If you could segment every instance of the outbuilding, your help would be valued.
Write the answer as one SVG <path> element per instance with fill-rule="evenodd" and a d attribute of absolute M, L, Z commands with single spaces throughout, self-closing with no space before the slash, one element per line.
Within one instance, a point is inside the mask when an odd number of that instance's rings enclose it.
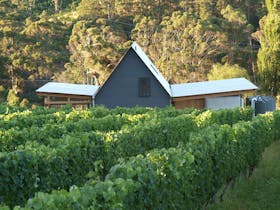
<path fill-rule="evenodd" d="M 217 80 L 213 81 L 197 82 L 193 83 L 175 84 L 171 85 L 172 93 L 172 101 L 174 106 L 179 109 L 187 107 L 202 108 L 214 109 L 244 107 L 243 95 L 252 93 L 258 88 L 252 83 L 244 78 L 232 78 L 234 79 Z"/>
<path fill-rule="evenodd" d="M 90 107 L 94 105 L 94 96 L 98 90 L 99 86 L 91 85 L 76 84 L 60 83 L 54 82 L 50 82 L 36 90 L 37 94 L 40 96 L 44 97 L 44 106 L 49 107 L 57 107 L 69 104 L 76 107 Z"/>

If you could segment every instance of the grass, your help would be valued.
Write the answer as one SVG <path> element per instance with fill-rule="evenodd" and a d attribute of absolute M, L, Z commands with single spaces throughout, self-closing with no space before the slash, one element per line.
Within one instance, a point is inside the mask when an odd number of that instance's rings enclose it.
<path fill-rule="evenodd" d="M 236 184 L 234 188 L 229 190 L 225 195 L 223 202 L 219 202 L 210 206 L 209 210 L 280 210 L 280 141 L 277 141 L 265 150 L 262 161 L 260 162 L 258 166 L 255 170 L 252 177 L 248 178 L 244 177 L 240 177 Z"/>

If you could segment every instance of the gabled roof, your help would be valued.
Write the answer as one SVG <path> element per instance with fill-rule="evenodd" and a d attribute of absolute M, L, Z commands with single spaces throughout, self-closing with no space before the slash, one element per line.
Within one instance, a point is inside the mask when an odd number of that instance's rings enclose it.
<path fill-rule="evenodd" d="M 175 84 L 171 85 L 172 93 L 172 97 L 184 97 L 201 95 L 205 95 L 219 93 L 223 93 L 241 91 L 248 91 L 252 90 L 252 91 L 257 89 L 259 88 L 245 78 L 235 78 L 233 79 L 217 80 L 213 81 L 199 82 L 191 83 Z"/>
<path fill-rule="evenodd" d="M 167 92 L 170 96 L 172 95 L 170 85 L 166 79 L 165 79 L 152 62 L 148 57 L 143 51 L 139 45 L 135 42 L 133 42 L 131 46 L 131 47 L 136 53 L 144 63 L 150 71 L 152 73 L 162 86 Z"/>
<path fill-rule="evenodd" d="M 75 95 L 90 96 L 94 96 L 97 91 L 98 91 L 99 87 L 99 86 L 92 85 L 74 84 L 64 83 L 50 82 L 48 83 L 36 90 L 37 93 L 47 93 L 64 94 Z"/>

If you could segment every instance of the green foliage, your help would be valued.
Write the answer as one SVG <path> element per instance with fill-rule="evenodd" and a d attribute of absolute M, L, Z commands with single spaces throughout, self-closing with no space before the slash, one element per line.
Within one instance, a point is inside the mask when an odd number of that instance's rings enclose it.
<path fill-rule="evenodd" d="M 190 140 L 191 132 L 196 132 L 203 118 L 204 112 L 191 109 L 177 110 L 172 106 L 165 109 L 155 109 L 138 107 L 133 109 L 119 108 L 110 111 L 102 106 L 87 110 L 73 110 L 68 107 L 61 110 L 40 108 L 33 110 L 24 110 L 0 115 L 1 122 L 0 137 L 0 145 L 1 151 L 0 166 L 3 172 L 0 185 L 7 186 L 0 189 L 1 202 L 11 206 L 22 205 L 38 191 L 47 192 L 56 189 L 68 189 L 73 185 L 82 186 L 88 179 L 103 180 L 108 173 L 111 167 L 118 163 L 121 158 L 124 162 L 132 156 L 143 154 L 156 148 L 160 149 L 174 147 L 187 144 Z M 250 120 L 253 114 L 246 113 L 251 111 L 242 111 L 238 109 L 227 112 L 227 116 L 225 110 L 212 112 L 211 117 L 204 120 L 204 127 L 209 124 L 230 122 L 232 124 L 241 120 Z"/>
<path fill-rule="evenodd" d="M 28 198 L 33 196 L 36 191 L 41 191 L 48 192 L 53 189 L 63 188 L 67 188 L 74 184 L 81 185 L 86 181 L 86 174 L 92 169 L 94 169 L 95 164 L 94 162 L 103 156 L 102 151 L 102 146 L 103 142 L 99 140 L 98 135 L 84 135 L 77 138 L 67 138 L 61 142 L 53 142 L 55 149 L 47 146 L 31 143 L 23 150 L 18 150 L 12 153 L 1 153 L 0 163 L 2 170 L 1 186 L 5 186 L 0 189 L 1 193 L 1 202 L 5 201 L 7 205 L 11 206 L 15 204 L 21 204 Z"/>
<path fill-rule="evenodd" d="M 248 180 L 248 178 L 244 176 L 240 177 L 235 184 L 234 188 L 230 189 L 229 190 L 224 199 L 223 202 L 218 202 L 215 204 L 211 205 L 209 209 L 214 210 L 234 210 L 238 209 L 242 210 L 249 209 L 254 210 L 265 209 L 278 210 L 280 206 L 280 201 L 276 198 L 278 198 L 278 191 L 280 187 L 280 169 L 279 165 L 280 157 L 280 141 L 277 141 L 267 148 L 263 155 L 263 158 L 254 172 L 253 176 Z"/>
<path fill-rule="evenodd" d="M 0 89 L 1 97 L 4 95 L 1 95 L 5 92 L 5 88 L 1 85 L 0 84 Z"/>
<path fill-rule="evenodd" d="M 69 40 L 69 49 L 72 54 L 70 58 L 70 62 L 65 64 L 66 71 L 63 74 L 68 80 L 76 83 L 93 84 L 99 85 L 105 81 L 113 67 L 116 65 L 121 56 L 124 52 L 122 47 L 122 43 L 126 41 L 126 34 L 121 31 L 121 28 L 112 24 L 105 19 L 100 18 L 95 21 L 79 21 L 74 25 L 71 36 Z"/>
<path fill-rule="evenodd" d="M 1 84 L 0 86 L 0 103 L 4 102 L 5 100 L 6 102 L 7 95 L 7 91 Z"/>
<path fill-rule="evenodd" d="M 251 44 L 247 42 L 250 38 L 253 31 L 253 26 L 249 23 L 245 12 L 241 7 L 235 8 L 230 5 L 228 5 L 220 11 L 223 18 L 219 24 L 221 24 L 224 30 L 222 33 L 221 39 L 223 44 L 223 48 L 225 53 L 220 62 L 223 63 L 229 63 L 230 65 L 237 64 L 248 68 L 252 68 L 252 66 L 248 66 L 247 60 L 252 60 L 256 56 L 252 49 Z"/>
<path fill-rule="evenodd" d="M 251 41 L 251 35 L 259 26 L 258 22 L 266 13 L 262 0 L 229 1 L 225 0 L 190 1 L 180 0 L 167 1 L 131 0 L 103 0 L 44 0 L 40 1 L 30 0 L 2 0 L 0 4 L 0 54 L 1 82 L 5 80 L 4 88 L 13 89 L 31 102 L 39 100 L 32 97 L 34 90 L 49 80 L 53 80 L 76 83 L 103 84 L 129 46 L 132 40 L 137 41 L 169 81 L 174 83 L 206 80 L 208 72 L 215 63 L 223 63 L 236 64 L 246 69 L 253 78 L 257 77 L 255 68 L 258 46 L 256 41 Z M 266 1 L 270 12 L 277 11 L 277 1 Z M 266 87 L 265 80 L 260 80 L 260 84 Z"/>
<path fill-rule="evenodd" d="M 22 107 L 29 107 L 30 105 L 30 103 L 28 99 L 24 98 L 20 103 L 19 106 Z"/>
<path fill-rule="evenodd" d="M 225 18 L 230 22 L 232 22 L 236 24 L 241 24 L 241 25 L 246 23 L 247 21 L 247 19 L 244 13 L 240 12 L 242 11 L 234 10 L 234 9 L 231 5 L 227 5 L 226 8 L 221 10 L 221 13 L 224 17 Z"/>
<path fill-rule="evenodd" d="M 203 128 L 210 126 L 214 124 L 219 124 L 221 125 L 225 124 L 232 125 L 238 122 L 239 121 L 251 121 L 252 119 L 253 114 L 254 110 L 249 108 L 245 109 L 237 108 L 233 109 L 221 109 L 216 111 L 212 111 L 208 110 L 196 116 L 195 121 L 198 126 L 198 127 Z"/>
<path fill-rule="evenodd" d="M 246 69 L 245 69 L 241 67 L 236 64 L 234 65 L 230 65 L 227 63 L 223 64 L 225 65 L 219 64 L 215 64 L 213 65 L 211 70 L 210 71 L 207 75 L 208 80 L 217 80 L 235 78 L 239 78 L 243 77 L 247 79 L 250 79 Z"/>
<path fill-rule="evenodd" d="M 280 68 L 280 32 L 279 34 L 280 26 L 280 13 L 279 0 L 266 0 L 266 6 L 268 10 L 268 14 L 260 20 L 260 30 L 254 34 L 261 44 L 261 48 L 258 53 L 258 60 L 259 80 L 263 91 L 272 95 L 277 96 L 280 87 L 279 86 L 280 74 L 279 76 Z"/>
<path fill-rule="evenodd" d="M 149 48 L 149 52 L 155 63 L 163 73 L 167 79 L 174 83 L 190 81 L 197 81 L 205 79 L 205 71 L 209 68 L 209 64 L 214 57 L 217 56 L 217 52 L 215 51 L 217 42 L 217 36 L 215 31 L 208 27 L 208 25 L 197 16 L 190 12 L 184 12 L 176 11 L 169 17 L 164 18 L 160 24 L 160 29 L 152 36 L 152 44 Z M 179 70 L 184 68 L 184 71 Z"/>
<path fill-rule="evenodd" d="M 15 91 L 12 89 L 10 89 L 8 93 L 7 98 L 8 105 L 13 106 L 18 104 L 20 100 L 20 99 L 17 95 Z"/>
<path fill-rule="evenodd" d="M 58 191 L 54 191 L 50 194 L 42 193 L 37 193 L 34 198 L 29 200 L 24 208 L 29 209 L 56 208 L 71 209 L 69 208 L 87 209 L 112 209 L 116 208 L 125 209 L 203 209 L 221 187 L 225 184 L 238 177 L 240 173 L 245 171 L 250 167 L 254 167 L 259 162 L 263 150 L 273 141 L 280 138 L 274 134 L 278 127 L 275 123 L 276 115 L 278 119 L 279 111 L 274 114 L 259 115 L 250 122 L 240 121 L 232 126 L 226 125 L 219 126 L 213 125 L 192 134 L 188 142 L 175 147 L 151 150 L 144 155 L 139 155 L 132 157 L 127 161 L 120 161 L 117 165 L 113 166 L 104 181 L 91 180 L 81 187 L 73 187 L 68 193 L 64 190 Z"/>
<path fill-rule="evenodd" d="M 25 96 L 31 91 L 42 84 L 34 80 L 49 80 L 56 73 L 61 71 L 62 62 L 68 61 L 68 51 L 65 47 L 67 44 L 69 31 L 69 25 L 67 26 L 56 18 L 49 19 L 44 17 L 40 18 L 38 13 L 42 12 L 38 5 L 49 4 L 49 7 L 52 1 L 40 1 L 40 3 L 36 1 L 11 1 L 2 1 L 0 5 L 1 9 L 0 15 L 1 17 L 0 26 L 0 41 L 1 45 L 0 50 L 2 58 L 0 64 L 4 72 L 3 77 L 1 72 L 1 79 L 7 82 L 6 86 Z M 54 1 L 62 4 L 65 0 Z"/>
<path fill-rule="evenodd" d="M 68 39 L 70 35 L 70 31 L 67 26 L 67 25 L 62 22 L 56 18 L 49 19 L 45 18 L 40 19 L 35 21 L 31 19 L 26 19 L 26 26 L 23 32 L 27 39 L 21 56 L 25 56 L 24 63 L 21 68 L 29 72 L 34 72 L 27 79 L 34 80 L 40 78 L 51 78 L 55 73 L 60 72 L 61 65 L 69 60 L 69 51 L 63 46 L 67 45 Z M 52 69 L 54 68 L 58 68 L 57 70 Z M 36 71 L 36 75 L 34 74 Z"/>

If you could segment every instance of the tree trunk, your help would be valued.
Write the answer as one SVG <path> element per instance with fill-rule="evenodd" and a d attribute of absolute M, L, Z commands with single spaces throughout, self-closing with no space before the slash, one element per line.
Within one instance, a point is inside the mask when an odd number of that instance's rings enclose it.
<path fill-rule="evenodd" d="M 54 5 L 55 13 L 58 13 L 60 11 L 59 0 L 53 0 Z"/>
<path fill-rule="evenodd" d="M 275 98 L 278 94 L 278 73 L 276 69 L 274 77 L 273 94 L 273 95 Z"/>

